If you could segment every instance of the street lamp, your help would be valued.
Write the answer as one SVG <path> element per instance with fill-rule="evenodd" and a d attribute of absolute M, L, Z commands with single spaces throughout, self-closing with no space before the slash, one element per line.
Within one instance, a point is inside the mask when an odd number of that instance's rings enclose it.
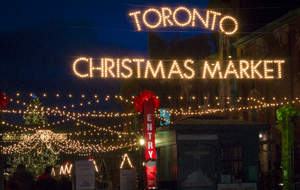
<path fill-rule="evenodd" d="M 139 142 L 142 147 L 145 143 L 145 141 L 142 137 L 139 141 Z"/>
<path fill-rule="evenodd" d="M 139 169 L 138 167 L 139 181 L 138 188 L 139 190 L 143 190 L 144 188 L 144 177 L 143 173 L 144 175 L 143 167 L 144 167 L 142 163 L 143 163 L 143 149 L 145 142 L 144 138 L 140 138 L 139 141 L 140 148 L 139 149 L 139 165 L 138 163 Z"/>

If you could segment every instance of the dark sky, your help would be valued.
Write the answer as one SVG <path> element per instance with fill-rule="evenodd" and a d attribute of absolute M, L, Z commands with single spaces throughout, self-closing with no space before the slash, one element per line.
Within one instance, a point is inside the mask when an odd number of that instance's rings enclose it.
<path fill-rule="evenodd" d="M 117 93 L 120 81 L 112 80 L 101 81 L 101 79 L 86 82 L 76 79 L 72 74 L 71 65 L 73 60 L 81 55 L 90 56 L 134 56 L 138 55 L 143 56 L 147 56 L 148 50 L 148 32 L 136 32 L 135 27 L 131 20 L 127 15 L 130 10 L 143 9 L 154 6 L 160 7 L 165 6 L 175 7 L 181 5 L 192 7 L 205 8 L 209 0 L 169 1 L 142 1 L 90 0 L 88 1 L 76 0 L 66 2 L 61 0 L 43 1 L 38 0 L 26 1 L 19 1 L 13 0 L 2 2 L 0 14 L 0 55 L 2 58 L 0 69 L 0 74 L 1 78 L 0 83 L 2 91 L 14 91 L 18 90 L 41 91 L 59 90 L 67 88 L 74 89 L 72 88 L 98 89 L 104 85 L 109 87 L 105 88 Z M 166 41 L 179 33 L 182 37 L 197 35 L 202 32 L 180 32 L 174 33 L 167 30 L 161 34 Z"/>
<path fill-rule="evenodd" d="M 206 8 L 209 0 L 186 0 L 176 1 L 172 0 L 162 1 L 140 0 L 132 1 L 128 1 L 105 0 L 106 1 L 94 0 L 85 1 L 79 0 L 74 0 L 66 2 L 61 0 L 43 1 L 38 0 L 24 1 L 11 0 L 2 2 L 0 14 L 0 54 L 1 58 L 0 67 L 0 91 L 15 91 L 19 90 L 38 91 L 53 91 L 69 89 L 72 90 L 90 89 L 103 90 L 103 87 L 109 91 L 117 93 L 120 86 L 120 80 L 109 79 L 103 80 L 99 79 L 95 80 L 80 80 L 73 76 L 71 66 L 73 61 L 80 56 L 89 56 L 93 57 L 108 56 L 116 57 L 133 56 L 148 56 L 148 31 L 140 32 L 135 31 L 135 26 L 128 15 L 128 11 L 140 9 L 142 10 L 151 7 L 160 7 L 164 6 L 175 7 L 182 5 L 186 7 L 195 8 Z M 254 22 L 255 26 L 259 23 L 266 24 L 274 17 L 274 13 L 281 10 L 279 0 L 277 4 L 273 1 L 269 0 L 264 1 L 256 0 L 257 4 L 253 3 L 245 3 L 241 10 L 244 13 L 249 12 L 249 16 L 242 19 L 245 23 L 252 18 L 256 18 L 254 15 L 259 11 L 270 17 L 268 21 L 264 22 L 260 20 Z M 175 35 L 179 35 L 183 38 L 197 35 L 209 31 L 172 28 L 173 29 L 159 29 L 160 35 L 166 40 L 173 39 Z M 289 3 L 283 5 L 288 7 Z M 252 8 L 247 7 L 252 4 Z"/>

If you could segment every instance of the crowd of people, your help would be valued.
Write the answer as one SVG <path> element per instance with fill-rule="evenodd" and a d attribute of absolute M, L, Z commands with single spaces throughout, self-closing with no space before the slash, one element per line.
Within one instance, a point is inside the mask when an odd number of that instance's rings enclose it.
<path fill-rule="evenodd" d="M 61 176 L 61 178 L 57 180 L 52 177 L 51 175 L 51 171 L 52 167 L 50 166 L 46 167 L 44 173 L 43 173 L 35 180 L 33 175 L 27 170 L 26 169 L 25 165 L 21 164 L 17 166 L 17 168 L 15 172 L 7 182 L 5 188 L 7 190 L 72 190 L 72 184 L 69 178 L 65 176 Z"/>

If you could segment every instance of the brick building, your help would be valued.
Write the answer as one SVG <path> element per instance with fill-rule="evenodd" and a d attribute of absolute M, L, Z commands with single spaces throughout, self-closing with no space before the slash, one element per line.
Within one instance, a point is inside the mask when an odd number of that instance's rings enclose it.
<path fill-rule="evenodd" d="M 264 97 L 268 100 L 272 100 L 276 102 L 285 100 L 285 98 L 291 100 L 300 97 L 300 9 L 298 8 L 289 12 L 281 17 L 250 33 L 240 38 L 232 44 L 234 49 L 236 50 L 235 54 L 237 59 L 241 58 L 254 60 L 267 59 L 285 59 L 285 63 L 283 66 L 283 78 L 280 80 L 241 80 L 237 81 L 237 95 L 244 97 Z M 271 171 L 280 172 L 280 134 L 275 127 L 276 118 L 275 115 L 275 109 L 271 109 L 266 111 L 252 111 L 242 115 L 244 120 L 253 121 L 268 122 L 272 126 L 268 134 L 268 138 L 262 146 L 262 151 L 260 155 L 261 163 L 261 171 L 266 175 L 271 174 Z M 295 166 L 295 175 L 299 181 L 300 175 L 300 137 L 300 123 L 298 122 L 295 128 L 295 150 L 294 154 Z"/>

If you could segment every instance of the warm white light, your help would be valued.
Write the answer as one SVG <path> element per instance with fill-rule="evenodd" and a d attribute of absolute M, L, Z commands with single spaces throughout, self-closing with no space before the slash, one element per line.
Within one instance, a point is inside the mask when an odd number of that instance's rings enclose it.
<path fill-rule="evenodd" d="M 282 65 L 281 64 L 286 62 L 283 60 L 274 60 L 274 63 L 277 63 L 278 75 L 278 79 L 282 78 Z"/>
<path fill-rule="evenodd" d="M 77 76 L 81 78 L 85 78 L 88 77 L 88 74 L 83 74 L 79 73 L 77 69 L 77 65 L 78 63 L 83 61 L 85 62 L 89 62 L 89 59 L 84 57 L 83 57 L 76 59 L 73 64 L 73 71 Z"/>
<path fill-rule="evenodd" d="M 221 18 L 219 22 L 219 26 L 222 33 L 223 32 L 228 35 L 231 35 L 235 33 L 238 29 L 238 23 L 235 18 L 234 18 L 230 16 L 225 16 Z M 222 23 L 226 20 L 231 20 L 234 25 L 234 29 L 231 31 L 226 31 L 224 28 L 224 24 Z"/>
<path fill-rule="evenodd" d="M 250 78 L 249 74 L 247 72 L 249 69 L 249 62 L 246 60 L 240 60 L 239 64 L 240 62 L 240 77 L 241 79 L 245 77 L 244 76 L 245 74 L 246 78 Z"/>
<path fill-rule="evenodd" d="M 93 61 L 91 57 L 90 59 L 89 70 L 90 74 L 90 78 L 93 78 L 94 76 L 93 72 L 94 70 L 99 71 L 100 71 L 101 75 L 100 73 L 100 77 L 104 77 L 104 70 L 103 65 L 104 67 L 103 60 L 102 58 L 101 61 L 100 66 L 97 67 L 93 65 Z"/>
<path fill-rule="evenodd" d="M 143 14 L 143 21 L 146 26 L 153 29 L 156 28 L 160 25 L 162 21 L 162 17 L 160 13 L 157 9 L 153 8 L 149 8 L 151 9 L 147 9 Z M 153 24 L 150 24 L 147 19 L 147 15 L 150 13 L 154 13 L 156 14 L 158 19 L 157 18 L 157 23 Z"/>
<path fill-rule="evenodd" d="M 269 74 L 269 73 L 273 73 L 274 70 L 268 67 L 268 64 L 273 63 L 273 60 L 264 60 L 264 78 L 267 79 L 273 79 L 274 77 L 274 76 Z"/>
<path fill-rule="evenodd" d="M 160 62 L 157 64 L 156 70 L 154 70 L 152 66 L 150 61 L 147 61 L 146 65 L 145 76 L 144 78 L 148 78 L 148 74 L 150 69 L 150 74 L 151 72 L 153 78 L 157 78 L 158 73 L 161 73 L 161 78 L 165 79 L 163 78 L 165 78 L 165 74 L 163 66 L 162 61 L 158 61 Z"/>
<path fill-rule="evenodd" d="M 252 79 L 256 78 L 255 75 L 256 74 L 259 78 L 263 78 L 263 76 L 259 73 L 257 69 L 260 65 L 262 62 L 260 59 L 257 63 L 258 64 L 254 64 L 254 61 L 252 60 L 250 61 L 251 65 L 251 77 Z"/>
<path fill-rule="evenodd" d="M 175 74 L 179 74 L 179 75 L 181 79 L 184 78 L 182 74 L 181 70 L 176 60 L 174 60 L 168 75 L 169 80 L 171 77 L 172 79 L 172 75 Z"/>
<path fill-rule="evenodd" d="M 230 59 L 226 62 L 222 63 L 218 61 L 210 65 L 207 60 L 203 62 L 199 61 L 198 63 L 191 59 L 180 60 L 180 62 L 174 60 L 169 68 L 161 59 L 157 63 L 153 63 L 149 60 L 141 58 L 107 58 L 100 58 L 101 62 L 95 66 L 92 58 L 80 58 L 73 65 L 74 73 L 81 78 L 89 77 L 92 78 L 116 78 L 120 79 L 135 78 L 142 78 L 146 79 L 150 78 L 157 79 L 191 79 L 199 77 L 206 79 L 226 79 L 230 77 L 238 79 L 282 79 L 282 64 L 286 61 L 282 60 L 243 60 L 245 59 L 235 60 Z M 89 62 L 89 74 L 78 73 L 76 65 L 79 60 Z M 199 65 L 203 64 L 198 75 L 194 67 L 199 64 Z M 97 70 L 99 74 L 94 74 Z M 67 97 L 71 98 L 72 94 Z M 128 100 L 124 102 L 132 102 Z"/>
<path fill-rule="evenodd" d="M 126 66 L 127 61 L 129 63 L 131 63 L 131 60 L 127 58 L 126 58 L 122 60 L 122 64 L 121 62 L 123 68 L 128 71 L 128 74 L 124 74 L 122 71 L 121 76 L 124 78 L 130 78 L 131 77 L 133 73 L 131 68 L 127 65 Z"/>
<path fill-rule="evenodd" d="M 174 25 L 170 18 L 170 17 L 172 14 L 172 10 L 168 7 L 163 7 L 161 8 L 162 12 L 162 17 L 163 25 L 164 27 L 168 26 L 168 23 L 171 27 L 172 26 Z"/>
<path fill-rule="evenodd" d="M 173 19 L 176 24 L 181 27 L 183 27 L 189 25 L 192 19 L 192 17 L 191 13 L 187 8 L 183 7 L 179 7 L 175 9 L 173 15 Z M 177 18 L 177 14 L 179 11 L 183 11 L 186 12 L 186 13 L 188 17 L 186 21 L 184 22 L 179 22 Z"/>
<path fill-rule="evenodd" d="M 141 31 L 141 27 L 139 23 L 138 16 L 138 15 L 142 13 L 139 11 L 135 11 L 137 12 L 133 12 L 129 13 L 129 16 L 133 16 L 134 18 L 134 22 L 135 20 L 136 26 L 138 31 Z"/>
<path fill-rule="evenodd" d="M 216 17 L 221 15 L 221 13 L 210 10 L 209 9 L 209 13 L 213 14 L 212 22 L 211 26 L 211 30 L 214 30 L 215 27 Z"/>
<path fill-rule="evenodd" d="M 142 147 L 145 143 L 145 141 L 142 137 L 139 141 L 139 143 Z"/>
<path fill-rule="evenodd" d="M 133 18 L 135 24 L 138 31 L 142 31 L 140 20 L 140 16 L 142 13 L 142 23 L 148 28 L 152 29 L 160 27 L 176 26 L 181 27 L 190 27 L 188 26 L 196 27 L 196 20 L 199 20 L 201 25 L 204 28 L 208 28 L 211 30 L 215 30 L 218 19 L 219 21 L 219 25 L 220 31 L 227 35 L 234 34 L 238 29 L 238 23 L 236 19 L 231 16 L 224 16 L 219 19 L 217 17 L 222 15 L 221 13 L 211 10 L 207 10 L 205 19 L 199 12 L 199 10 L 195 8 L 190 9 L 182 6 L 174 8 L 167 7 L 155 8 L 150 8 L 146 9 L 143 13 L 140 11 L 134 11 L 129 13 L 129 16 Z M 224 24 L 227 20 L 234 24 L 234 28 L 230 31 L 225 30 Z M 186 16 L 185 21 L 180 21 L 178 14 L 183 11 Z M 158 18 L 153 23 L 149 22 L 149 15 L 156 15 L 154 16 Z"/>
<path fill-rule="evenodd" d="M 128 155 L 129 154 L 124 154 L 123 157 L 123 159 L 120 166 L 120 169 L 122 169 L 125 162 L 127 160 L 130 167 L 133 168 L 133 166 Z"/>
<path fill-rule="evenodd" d="M 199 19 L 205 28 L 208 28 L 209 24 L 209 10 L 206 11 L 206 19 L 204 20 L 202 16 L 200 14 L 197 9 L 194 8 L 193 11 L 192 22 L 192 26 L 195 27 L 196 16 L 198 19 Z"/>
<path fill-rule="evenodd" d="M 194 62 L 192 59 L 188 59 L 184 61 L 184 67 L 192 73 L 189 75 L 188 75 L 185 73 L 183 74 L 186 79 L 190 79 L 194 78 L 195 74 L 195 73 L 194 69 L 190 66 L 187 64 L 194 64 Z"/>
<path fill-rule="evenodd" d="M 215 74 L 218 72 L 220 80 L 221 78 L 222 80 L 222 75 L 221 71 L 220 62 L 219 64 L 218 60 L 214 66 L 213 72 L 211 69 L 207 61 L 205 61 L 204 65 L 202 78 L 205 79 L 206 79 L 206 73 L 208 72 L 210 74 L 210 78 L 213 78 L 211 79 L 215 78 Z"/>

